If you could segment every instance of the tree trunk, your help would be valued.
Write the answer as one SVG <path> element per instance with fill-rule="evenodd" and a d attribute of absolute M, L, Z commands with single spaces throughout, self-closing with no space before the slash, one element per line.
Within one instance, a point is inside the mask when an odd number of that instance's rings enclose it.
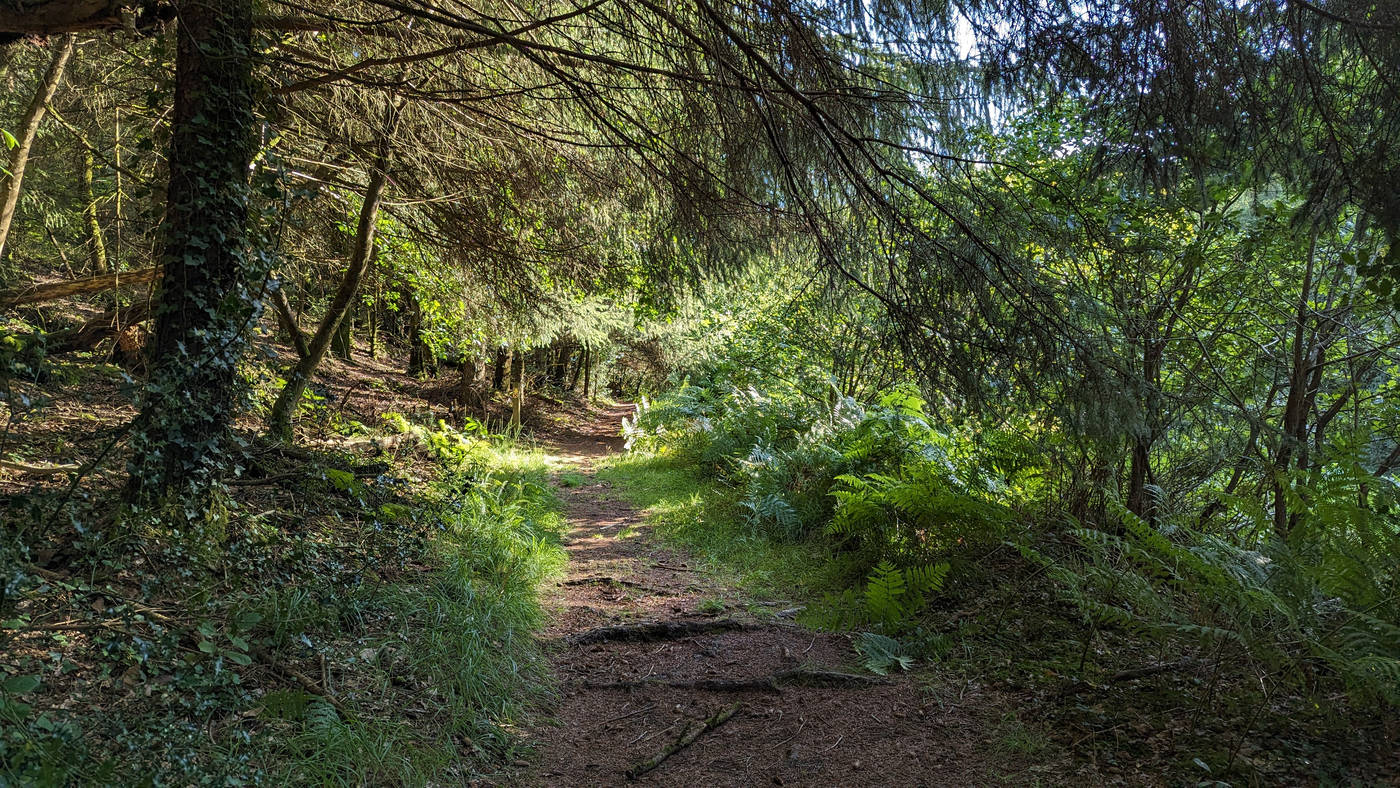
<path fill-rule="evenodd" d="M 71 34 L 64 37 L 54 53 L 49 66 L 21 121 L 16 145 L 10 153 L 7 178 L 0 199 L 0 259 L 3 257 L 21 189 L 23 177 L 38 129 L 49 103 L 62 79 L 63 73 L 74 48 L 75 37 Z"/>
<path fill-rule="evenodd" d="M 339 325 L 333 337 L 331 348 L 332 354 L 341 359 L 348 362 L 353 362 L 353 334 L 355 315 L 351 313 L 344 316 Z"/>
<path fill-rule="evenodd" d="M 495 352 L 493 366 L 493 370 L 492 387 L 493 391 L 499 391 L 503 387 L 506 368 L 509 363 L 509 356 L 505 348 L 498 348 Z"/>
<path fill-rule="evenodd" d="M 99 275 L 107 273 L 109 267 L 105 242 L 101 225 L 98 217 L 97 202 L 94 191 L 94 173 L 95 159 L 91 146 L 84 141 L 85 150 L 82 177 L 83 196 L 85 201 L 84 208 L 84 218 L 89 237 L 89 258 L 93 274 Z"/>
<path fill-rule="evenodd" d="M 369 275 L 373 277 L 374 287 L 373 301 L 368 310 L 367 328 L 368 352 L 371 360 L 378 358 L 379 317 L 381 305 L 381 288 L 382 276 L 376 273 L 376 269 L 372 261 Z M 372 259 L 377 260 L 379 256 L 379 250 L 376 246 Z"/>
<path fill-rule="evenodd" d="M 399 104 L 392 104 L 379 143 L 361 208 L 351 260 L 324 317 L 308 347 L 308 353 L 292 372 L 269 417 L 269 431 L 274 437 L 284 440 L 290 438 L 292 417 L 308 384 L 353 305 L 355 295 L 371 262 L 378 216 L 386 184 L 394 128 L 397 124 Z"/>
<path fill-rule="evenodd" d="M 576 390 L 583 367 L 587 360 L 588 352 L 586 347 L 581 347 L 579 351 L 579 359 L 577 363 L 574 367 L 572 375 L 568 385 L 568 391 L 572 392 Z"/>
<path fill-rule="evenodd" d="M 461 367 L 462 373 L 459 395 L 460 404 L 464 415 L 470 415 L 473 410 L 479 408 L 481 404 L 481 386 L 484 370 L 484 365 L 480 364 L 477 358 L 469 352 L 467 356 L 463 358 Z"/>
<path fill-rule="evenodd" d="M 1282 433 L 1275 461 L 1273 486 L 1274 510 L 1274 532 L 1279 539 L 1286 540 L 1291 522 L 1287 502 L 1287 488 L 1290 483 L 1286 478 L 1295 451 L 1301 437 L 1305 435 L 1307 418 L 1306 401 L 1307 370 L 1304 362 L 1311 357 L 1305 338 L 1308 319 L 1308 304 L 1312 294 L 1316 245 L 1315 236 L 1311 242 L 1301 290 L 1296 310 L 1289 375 L 1289 387 L 1282 420 Z"/>
<path fill-rule="evenodd" d="M 305 337 L 298 324 L 283 288 L 280 284 L 272 290 L 270 297 L 279 322 L 296 352 L 299 360 L 303 360 L 310 354 Z"/>
<path fill-rule="evenodd" d="M 419 375 L 424 374 L 435 375 L 436 365 L 432 351 L 422 336 L 421 327 L 422 315 L 420 306 L 415 296 L 410 292 L 406 292 L 406 297 L 409 301 L 408 318 L 408 330 L 410 346 L 410 353 L 407 371 L 409 375 Z"/>
<path fill-rule="evenodd" d="M 510 423 L 511 428 L 520 427 L 523 407 L 525 382 L 525 370 L 526 354 L 522 351 L 514 353 L 514 362 L 511 368 L 511 381 L 512 409 Z"/>
<path fill-rule="evenodd" d="M 235 400 L 238 362 L 246 345 L 246 327 L 256 307 L 259 256 L 248 254 L 248 177 L 255 139 L 251 0 L 190 0 L 178 3 L 179 27 L 169 163 L 163 275 L 157 311 L 152 370 L 133 429 L 127 496 L 134 501 L 154 502 L 174 493 L 191 493 L 197 504 L 203 502 L 224 466 L 225 439 Z"/>
<path fill-rule="evenodd" d="M 591 352 L 588 352 L 584 361 L 584 390 L 583 392 L 585 399 L 590 398 L 590 390 L 593 385 L 593 360 Z"/>

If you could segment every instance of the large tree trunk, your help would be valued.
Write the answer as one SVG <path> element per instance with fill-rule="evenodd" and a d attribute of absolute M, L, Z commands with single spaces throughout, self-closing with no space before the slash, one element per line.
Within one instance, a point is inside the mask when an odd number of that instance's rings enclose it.
<path fill-rule="evenodd" d="M 0 194 L 0 259 L 3 257 L 11 226 L 17 206 L 25 171 L 38 128 L 60 82 L 67 63 L 73 51 L 75 36 L 67 35 L 55 50 L 49 66 L 21 121 L 16 146 L 10 151 L 9 174 L 5 181 L 3 194 Z"/>
<path fill-rule="evenodd" d="M 134 501 L 155 501 L 180 492 L 201 500 L 224 467 L 225 438 L 235 402 L 238 363 L 246 344 L 246 329 L 257 304 L 254 278 L 260 277 L 248 249 L 248 175 L 256 140 L 255 131 L 251 0 L 190 0 L 178 3 L 179 20 L 164 248 L 164 272 L 157 311 L 152 371 L 133 430 L 128 497 Z"/>
<path fill-rule="evenodd" d="M 353 306 L 355 296 L 372 260 L 377 220 L 386 184 L 394 129 L 399 107 L 391 104 L 386 126 L 381 137 L 362 205 L 351 260 L 324 317 L 308 347 L 308 351 L 291 374 L 269 417 L 269 430 L 273 436 L 283 439 L 291 437 L 291 420 L 307 385 Z"/>

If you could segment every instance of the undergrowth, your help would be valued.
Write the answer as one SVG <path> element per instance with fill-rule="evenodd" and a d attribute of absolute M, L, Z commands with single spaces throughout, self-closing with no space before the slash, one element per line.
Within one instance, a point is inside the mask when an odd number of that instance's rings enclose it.
<path fill-rule="evenodd" d="M 1302 771 L 1324 780 L 1368 779 L 1368 764 L 1400 702 L 1400 625 L 1396 612 L 1394 484 L 1378 478 L 1330 476 L 1295 481 L 1297 521 L 1287 540 L 1274 539 L 1269 515 L 1256 502 L 1228 497 L 1214 522 L 1160 506 L 1154 522 L 1134 514 L 1104 490 L 1105 506 L 1088 520 L 1072 518 L 1052 485 L 1054 454 L 1026 437 L 995 426 L 936 423 L 915 392 L 898 388 L 867 404 L 776 387 L 766 391 L 730 383 L 723 369 L 643 407 L 626 426 L 632 453 L 609 471 L 639 504 L 649 506 L 660 534 L 735 570 L 772 594 L 783 586 L 806 604 L 805 624 L 857 633 L 854 646 L 865 667 L 880 674 L 937 662 L 977 683 L 993 682 L 1032 696 L 1041 719 L 1082 731 L 1070 744 L 1113 750 L 1114 757 L 1160 759 L 1183 779 L 1260 781 Z M 1373 489 L 1371 508 L 1356 504 L 1357 485 Z M 1145 733 L 1133 744 L 1114 732 L 1131 725 Z M 1276 755 L 1266 755 L 1268 742 L 1287 742 Z"/>
<path fill-rule="evenodd" d="M 564 562 L 558 539 L 562 524 L 543 456 L 497 440 L 440 426 L 418 427 L 433 462 L 432 482 L 411 485 L 392 470 L 372 479 L 327 463 L 287 487 L 257 488 L 242 500 L 228 499 L 223 548 L 216 556 L 192 556 L 173 539 L 132 553 L 120 533 L 132 524 L 101 519 L 98 511 L 67 529 L 9 529 L 22 546 L 7 556 L 0 685 L 0 784 L 311 785 L 423 784 L 465 781 L 494 772 L 517 756 L 520 722 L 552 692 L 547 666 L 532 633 L 541 621 L 535 588 Z M 42 569 L 55 551 L 68 555 L 63 572 Z"/>

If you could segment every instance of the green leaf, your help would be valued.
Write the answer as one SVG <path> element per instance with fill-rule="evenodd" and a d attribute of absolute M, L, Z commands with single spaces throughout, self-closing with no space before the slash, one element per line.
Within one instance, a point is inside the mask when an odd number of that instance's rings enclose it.
<path fill-rule="evenodd" d="M 9 132 L 3 129 L 0 129 L 0 139 L 3 139 L 6 148 L 12 150 L 18 146 L 18 140 Z"/>
<path fill-rule="evenodd" d="M 214 643 L 208 640 L 201 640 L 198 644 L 199 651 L 209 654 L 213 654 L 217 651 Z"/>
<path fill-rule="evenodd" d="M 246 666 L 252 664 L 252 659 L 248 654 L 237 651 L 226 652 L 226 655 L 230 661 L 242 666 Z"/>
<path fill-rule="evenodd" d="M 4 690 L 7 694 L 16 695 L 22 695 L 33 691 L 41 685 L 41 679 L 37 676 L 15 676 L 6 680 L 3 685 Z"/>

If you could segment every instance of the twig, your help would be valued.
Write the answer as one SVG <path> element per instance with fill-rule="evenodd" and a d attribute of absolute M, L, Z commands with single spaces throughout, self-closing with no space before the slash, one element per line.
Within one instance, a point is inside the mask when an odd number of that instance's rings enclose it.
<path fill-rule="evenodd" d="M 702 574 L 707 574 L 704 570 L 690 568 L 659 562 L 657 562 L 652 565 L 653 567 L 666 569 L 674 571 L 695 573 Z"/>
<path fill-rule="evenodd" d="M 658 704 L 650 704 L 652 705 L 641 708 L 616 716 L 604 721 L 601 725 L 606 725 L 618 721 L 636 716 L 656 708 Z"/>
<path fill-rule="evenodd" d="M 698 729 L 686 729 L 680 738 L 649 759 L 629 769 L 625 775 L 630 779 L 635 779 L 657 768 L 670 757 L 690 746 L 702 736 L 727 722 L 743 705 L 739 703 L 735 703 L 707 719 Z"/>

